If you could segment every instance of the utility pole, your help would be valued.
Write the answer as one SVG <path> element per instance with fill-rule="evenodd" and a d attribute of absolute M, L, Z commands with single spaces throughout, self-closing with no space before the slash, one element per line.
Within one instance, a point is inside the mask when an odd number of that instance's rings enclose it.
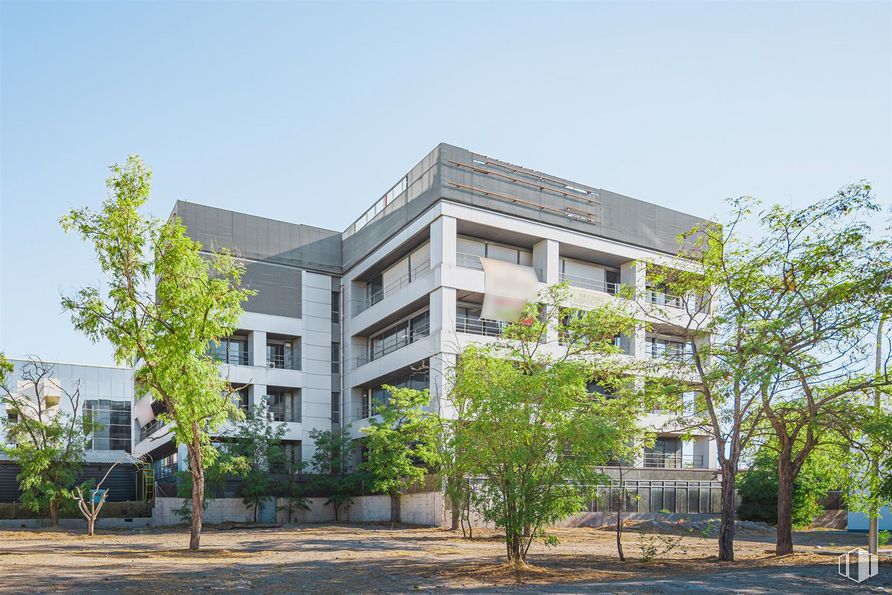
<path fill-rule="evenodd" d="M 870 494 L 871 501 L 869 508 L 869 538 L 868 549 L 871 554 L 877 554 L 878 550 L 878 518 L 879 514 L 876 494 Z M 881 372 L 882 360 L 883 327 L 884 322 L 882 316 L 879 320 L 876 341 L 876 374 L 878 379 Z M 878 483 L 879 471 L 879 453 L 873 453 L 871 464 L 871 485 L 874 489 Z M 880 390 L 877 385 L 874 390 L 874 404 L 878 415 L 881 411 L 881 403 Z"/>

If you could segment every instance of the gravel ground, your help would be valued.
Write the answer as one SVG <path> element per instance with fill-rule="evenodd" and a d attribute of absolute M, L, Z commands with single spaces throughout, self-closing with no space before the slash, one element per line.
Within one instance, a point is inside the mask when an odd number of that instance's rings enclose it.
<path fill-rule="evenodd" d="M 858 586 L 837 575 L 836 553 L 863 544 L 866 536 L 833 531 L 798 532 L 796 554 L 780 559 L 771 554 L 772 536 L 746 536 L 736 543 L 737 560 L 729 565 L 716 562 L 716 539 L 685 536 L 678 548 L 648 563 L 641 561 L 640 535 L 628 530 L 623 541 L 627 562 L 617 560 L 613 533 L 607 530 L 567 529 L 555 531 L 561 542 L 554 548 L 535 543 L 529 554 L 530 569 L 518 574 L 504 565 L 504 546 L 497 533 L 477 531 L 473 542 L 447 531 L 404 527 L 391 530 L 389 525 L 311 525 L 261 529 L 206 529 L 200 553 L 189 553 L 186 529 L 103 531 L 93 537 L 66 531 L 0 531 L 0 592 L 19 593 L 50 592 L 103 593 L 182 593 L 187 591 L 281 593 L 519 592 L 524 593 L 667 593 L 671 592 L 818 593 L 850 589 L 892 592 L 892 561 L 881 562 L 879 575 Z"/>

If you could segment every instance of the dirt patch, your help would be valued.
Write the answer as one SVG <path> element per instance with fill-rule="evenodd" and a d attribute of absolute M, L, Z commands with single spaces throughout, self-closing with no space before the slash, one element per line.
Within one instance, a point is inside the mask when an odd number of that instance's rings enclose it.
<path fill-rule="evenodd" d="M 536 542 L 529 551 L 529 567 L 519 571 L 505 564 L 504 544 L 496 531 L 475 531 L 475 540 L 463 539 L 460 534 L 434 529 L 344 524 L 273 527 L 205 532 L 199 553 L 188 552 L 188 532 L 185 528 L 130 531 L 102 531 L 93 537 L 66 531 L 0 531 L 0 592 L 44 592 L 133 592 L 174 593 L 188 590 L 327 593 L 437 591 L 455 590 L 540 592 L 544 590 L 582 591 L 611 590 L 613 585 L 625 584 L 635 593 L 637 581 L 720 582 L 733 571 L 799 576 L 808 568 L 817 568 L 829 577 L 836 572 L 836 558 L 821 553 L 828 546 L 863 545 L 865 536 L 832 531 L 796 533 L 797 553 L 780 559 L 772 554 L 772 539 L 742 536 L 736 543 L 736 562 L 718 562 L 716 539 L 690 534 L 682 535 L 682 547 L 648 563 L 641 560 L 640 532 L 626 531 L 623 542 L 627 562 L 617 559 L 613 531 L 580 528 L 554 530 L 559 543 L 549 547 Z"/>

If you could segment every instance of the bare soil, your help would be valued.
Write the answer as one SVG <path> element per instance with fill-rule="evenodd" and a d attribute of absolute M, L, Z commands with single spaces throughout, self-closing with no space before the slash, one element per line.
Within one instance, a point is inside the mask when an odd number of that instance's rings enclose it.
<path fill-rule="evenodd" d="M 502 592 L 596 592 L 629 593 L 688 591 L 762 593 L 779 591 L 817 593 L 852 588 L 892 593 L 892 562 L 881 562 L 879 575 L 857 586 L 837 574 L 837 553 L 865 544 L 866 536 L 831 530 L 796 533 L 796 553 L 780 558 L 773 555 L 772 535 L 746 535 L 737 541 L 735 563 L 718 563 L 716 539 L 684 535 L 678 548 L 649 562 L 641 561 L 640 533 L 627 529 L 623 541 L 627 562 L 618 561 L 613 531 L 597 529 L 555 529 L 560 544 L 550 547 L 537 543 L 530 548 L 529 567 L 520 572 L 504 565 L 504 544 L 494 531 L 476 531 L 474 540 L 463 539 L 460 533 L 424 528 L 337 524 L 258 528 L 205 528 L 201 552 L 189 552 L 187 528 L 117 531 L 101 530 L 93 537 L 67 530 L 0 531 L 0 592 L 182 593 L 188 591 L 287 593 Z"/>

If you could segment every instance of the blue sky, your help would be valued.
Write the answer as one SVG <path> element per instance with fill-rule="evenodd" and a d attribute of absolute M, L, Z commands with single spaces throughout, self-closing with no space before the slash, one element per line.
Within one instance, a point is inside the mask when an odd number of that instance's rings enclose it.
<path fill-rule="evenodd" d="M 110 350 L 78 335 L 59 307 L 59 294 L 101 281 L 92 253 L 74 237 L 62 235 L 56 220 L 70 208 L 101 203 L 108 164 L 138 152 L 155 170 L 150 212 L 165 217 L 177 198 L 341 230 L 441 140 L 499 158 L 695 214 L 721 217 L 723 197 L 749 194 L 784 204 L 803 205 L 866 177 L 887 204 L 892 187 L 892 2 L 750 3 L 359 3 L 60 3 L 3 1 L 0 88 L 0 197 L 0 351 L 88 363 L 111 363 Z"/>

